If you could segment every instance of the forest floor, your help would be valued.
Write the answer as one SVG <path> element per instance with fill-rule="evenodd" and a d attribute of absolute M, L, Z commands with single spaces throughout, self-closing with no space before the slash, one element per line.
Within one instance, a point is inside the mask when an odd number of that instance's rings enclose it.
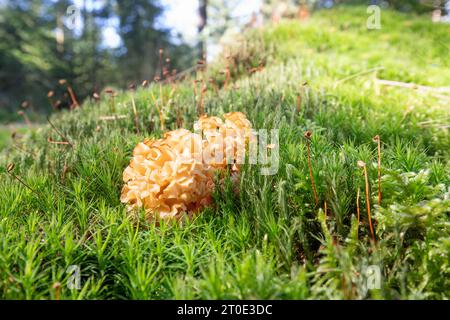
<path fill-rule="evenodd" d="M 0 298 L 5 299 L 270 299 L 450 299 L 450 142 L 448 130 L 450 119 L 448 86 L 450 82 L 449 53 L 450 34 L 448 25 L 431 23 L 428 18 L 385 11 L 381 12 L 381 30 L 368 30 L 366 8 L 344 8 L 316 12 L 307 22 L 290 21 L 247 32 L 230 53 L 193 77 L 207 86 L 201 99 L 191 79 L 160 87 L 159 83 L 118 94 L 114 101 L 105 93 L 98 102 L 86 102 L 80 109 L 54 114 L 50 124 L 18 137 L 0 153 L 1 174 L 0 185 Z M 274 175 L 261 175 L 261 165 L 244 165 L 239 179 L 238 193 L 228 184 L 217 188 L 212 206 L 193 219 L 178 223 L 152 223 L 141 217 L 137 220 L 130 217 L 120 199 L 123 171 L 129 162 L 135 145 L 146 138 L 163 135 L 155 100 L 160 105 L 167 129 L 182 127 L 192 130 L 201 102 L 210 116 L 232 111 L 243 111 L 256 129 L 278 129 L 279 166 Z M 74 289 L 72 270 L 79 270 L 81 286 Z M 308 145 L 316 194 L 315 198 L 308 161 Z M 134 98 L 137 111 L 137 125 L 132 107 Z M 310 140 L 303 138 L 307 130 L 313 132 Z"/>

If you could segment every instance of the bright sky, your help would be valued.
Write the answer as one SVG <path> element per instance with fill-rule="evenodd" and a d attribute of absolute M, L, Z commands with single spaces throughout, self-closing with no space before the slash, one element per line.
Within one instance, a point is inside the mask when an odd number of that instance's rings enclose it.
<path fill-rule="evenodd" d="M 199 0 L 161 0 L 161 4 L 166 8 L 166 10 L 162 18 L 162 24 L 182 34 L 185 40 L 189 42 L 195 42 L 197 35 L 197 28 L 199 21 L 198 10 L 199 4 Z M 259 11 L 261 0 L 240 0 L 234 9 L 232 15 L 235 16 L 246 16 Z M 214 23 L 212 20 L 210 23 Z"/>
<path fill-rule="evenodd" d="M 180 34 L 185 41 L 191 44 L 195 44 L 197 37 L 197 28 L 199 21 L 198 10 L 199 0 L 160 0 L 160 4 L 165 8 L 163 15 L 158 22 L 164 27 L 171 29 L 174 35 Z M 120 46 L 121 39 L 116 32 L 116 27 L 119 25 L 117 19 L 109 21 L 107 26 L 104 28 L 103 33 L 104 44 L 109 47 L 114 48 Z M 235 16 L 248 16 L 255 12 L 259 11 L 261 0 L 240 0 L 234 9 L 232 15 Z M 88 0 L 86 3 L 88 7 L 93 7 L 100 6 L 104 0 Z M 83 0 L 74 0 L 74 4 L 80 9 L 83 5 Z M 75 28 L 80 30 L 82 27 L 80 21 L 77 21 Z M 212 20 L 208 22 L 214 23 Z"/>
<path fill-rule="evenodd" d="M 183 40 L 193 45 L 197 40 L 197 29 L 199 22 L 199 16 L 198 14 L 199 0 L 161 0 L 161 3 L 165 9 L 164 13 L 160 20 L 162 25 L 171 29 L 174 35 L 178 33 L 182 35 Z M 249 16 L 254 12 L 258 12 L 261 4 L 261 0 L 239 0 L 241 1 L 232 0 L 237 3 L 231 14 L 232 16 L 237 17 Z M 208 60 L 212 58 L 220 51 L 220 47 L 214 44 L 208 43 Z M 209 23 L 213 23 L 215 22 L 210 20 Z"/>

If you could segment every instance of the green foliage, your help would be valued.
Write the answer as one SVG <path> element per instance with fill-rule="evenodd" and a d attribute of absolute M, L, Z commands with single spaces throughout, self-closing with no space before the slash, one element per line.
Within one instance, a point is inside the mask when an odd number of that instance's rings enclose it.
<path fill-rule="evenodd" d="M 111 112 L 111 97 L 102 94 L 99 103 L 87 102 L 80 109 L 55 115 L 50 119 L 60 133 L 48 126 L 27 133 L 19 142 L 20 149 L 9 147 L 0 154 L 1 167 L 15 163 L 12 173 L 1 172 L 0 184 L 0 297 L 12 299 L 56 299 L 55 284 L 59 283 L 61 299 L 243 299 L 448 299 L 450 290 L 449 194 L 450 172 L 448 128 L 442 128 L 443 120 L 449 118 L 446 100 L 406 88 L 384 87 L 377 93 L 372 72 L 364 73 L 379 66 L 378 78 L 443 87 L 450 76 L 448 69 L 434 67 L 446 64 L 447 55 L 437 41 L 449 41 L 444 26 L 435 26 L 417 17 L 385 12 L 383 30 L 377 33 L 365 29 L 364 8 L 333 10 L 313 17 L 310 23 L 287 22 L 263 32 L 264 41 L 257 44 L 267 62 L 263 70 L 248 75 L 243 69 L 233 76 L 231 86 L 217 90 L 209 83 L 205 98 L 205 108 L 211 116 L 239 110 L 245 112 L 256 128 L 279 129 L 280 166 L 276 175 L 260 175 L 260 165 L 245 165 L 236 188 L 226 178 L 214 193 L 214 205 L 195 218 L 174 223 L 148 223 L 142 216 L 130 217 L 119 200 L 122 172 L 128 163 L 134 145 L 146 137 L 161 137 L 158 114 L 151 95 L 159 96 L 159 85 L 119 94 L 115 99 L 115 112 Z M 196 102 L 191 80 L 174 84 L 175 93 L 163 110 L 167 128 L 176 129 L 177 110 L 181 115 L 184 127 L 191 129 L 196 116 Z M 311 163 L 319 200 L 316 207 L 310 181 L 306 141 L 302 134 L 311 129 Z M 378 205 L 377 144 L 372 140 L 375 135 L 381 136 L 382 205 Z M 381 288 L 368 290 L 366 271 L 371 265 L 381 269 Z M 67 267 L 77 265 L 81 270 L 81 290 L 69 289 Z M 370 200 L 378 242 L 371 242 L 366 207 Z M 365 196 L 365 182 L 357 160 L 366 162 L 369 181 L 369 200 Z M 130 95 L 135 97 L 140 133 L 136 133 Z M 49 137 L 54 141 L 69 140 L 73 146 L 48 143 Z M 361 218 L 358 225 L 356 210 L 358 189 Z M 422 59 L 416 55 L 424 44 L 429 47 Z M 165 102 L 172 89 L 171 85 L 162 88 Z M 224 65 L 210 68 L 211 76 L 219 69 Z M 415 32 L 405 32 L 405 23 Z"/>
<path fill-rule="evenodd" d="M 110 1 L 97 2 L 85 1 L 77 7 L 80 20 L 75 27 L 69 26 L 68 9 L 76 3 L 71 0 L 52 1 L 46 0 L 6 0 L 0 6 L 0 70 L 0 108 L 11 113 L 17 109 L 23 101 L 28 101 L 35 112 L 48 113 L 52 108 L 59 109 L 68 108 L 72 103 L 65 86 L 58 85 L 58 80 L 66 79 L 73 89 L 79 101 L 91 97 L 94 92 L 100 92 L 105 86 L 115 86 L 126 88 L 133 81 L 151 80 L 161 72 L 158 52 L 160 48 L 166 49 L 163 59 L 171 57 L 170 69 L 183 69 L 192 64 L 189 45 L 175 44 L 168 30 L 162 30 L 155 25 L 163 9 L 154 0 Z M 110 48 L 104 43 L 103 32 L 106 27 L 110 27 L 114 18 L 118 20 L 117 30 L 122 42 L 118 48 Z M 15 119 L 0 111 L 0 123 Z M 46 94 L 51 90 L 55 95 L 49 100 Z"/>

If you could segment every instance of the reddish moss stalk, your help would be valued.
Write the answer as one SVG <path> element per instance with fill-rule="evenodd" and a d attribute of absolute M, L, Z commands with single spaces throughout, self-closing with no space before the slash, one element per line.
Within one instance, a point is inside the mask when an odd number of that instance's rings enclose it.
<path fill-rule="evenodd" d="M 52 108 L 53 109 L 55 110 L 56 109 L 56 105 L 53 99 L 54 95 L 54 93 L 52 90 L 48 92 L 47 96 L 50 104 Z"/>
<path fill-rule="evenodd" d="M 78 102 L 75 94 L 71 86 L 69 85 L 68 84 L 67 88 L 72 101 L 72 104 L 71 108 L 74 109 L 79 107 L 80 106 Z"/>
<path fill-rule="evenodd" d="M 47 140 L 49 143 L 59 145 L 69 145 L 69 142 L 65 141 L 57 141 L 53 140 L 50 136 Z"/>
<path fill-rule="evenodd" d="M 301 104 L 302 98 L 301 100 L 301 96 L 300 93 L 297 97 L 297 113 L 300 114 L 301 110 Z"/>
<path fill-rule="evenodd" d="M 47 120 L 48 122 L 56 133 L 65 141 L 61 142 L 57 142 L 57 144 L 66 144 L 71 146 L 72 148 L 73 146 L 73 144 L 62 134 L 50 120 L 47 116 Z M 48 138 L 48 142 L 54 143 L 56 142 L 51 139 L 52 138 Z"/>
<path fill-rule="evenodd" d="M 371 217 L 370 203 L 369 184 L 367 168 L 366 164 L 362 161 L 358 161 L 358 166 L 363 168 L 364 175 L 365 179 L 365 186 L 366 204 L 368 217 L 370 230 L 372 238 L 375 243 L 376 240 L 374 230 Z"/>
<path fill-rule="evenodd" d="M 71 99 L 72 103 L 70 107 L 71 110 L 79 107 L 80 106 L 78 102 L 75 94 L 74 91 L 70 85 L 65 79 L 62 79 L 58 81 L 60 85 L 66 85 L 67 90 Z"/>
<path fill-rule="evenodd" d="M 23 117 L 25 122 L 27 126 L 31 128 L 32 125 L 30 120 L 29 119 L 27 115 L 24 111 L 21 110 L 17 112 L 17 114 Z"/>
<path fill-rule="evenodd" d="M 15 164 L 12 163 L 7 166 L 6 170 L 9 175 L 32 192 L 39 196 L 40 196 L 37 192 L 26 183 L 18 176 L 14 174 L 14 172 Z"/>
<path fill-rule="evenodd" d="M 60 300 L 60 299 L 61 284 L 58 282 L 57 282 L 52 286 L 55 291 L 55 300 Z"/>
<path fill-rule="evenodd" d="M 225 70 L 226 78 L 224 84 L 224 89 L 227 89 L 229 81 L 230 81 L 231 76 L 230 75 L 230 71 L 228 66 Z"/>

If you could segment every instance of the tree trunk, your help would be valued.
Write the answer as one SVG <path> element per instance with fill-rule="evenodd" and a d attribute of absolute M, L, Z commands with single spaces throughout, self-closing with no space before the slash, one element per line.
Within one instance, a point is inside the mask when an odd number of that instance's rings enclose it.
<path fill-rule="evenodd" d="M 200 22 L 198 28 L 199 38 L 198 49 L 199 59 L 202 60 L 206 57 L 206 50 L 207 48 L 206 41 L 203 37 L 202 33 L 207 24 L 207 0 L 199 0 L 199 12 Z"/>
<path fill-rule="evenodd" d="M 56 44 L 58 53 L 62 54 L 64 51 L 64 28 L 61 15 L 58 12 L 57 15 L 56 22 L 57 20 L 56 34 L 55 39 L 56 37 Z"/>

